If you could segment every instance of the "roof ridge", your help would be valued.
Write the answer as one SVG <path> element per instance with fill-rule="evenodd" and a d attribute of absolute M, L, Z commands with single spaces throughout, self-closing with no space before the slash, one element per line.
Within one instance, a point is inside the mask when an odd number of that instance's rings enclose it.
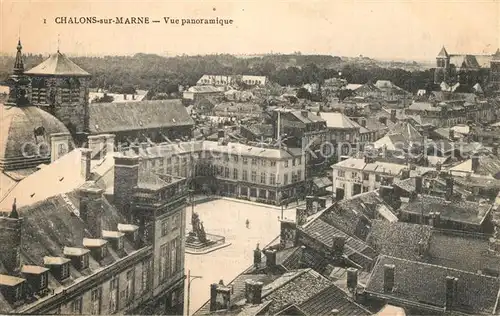
<path fill-rule="evenodd" d="M 444 266 L 429 263 L 425 262 L 417 261 L 410 260 L 382 254 L 378 257 L 382 260 L 384 258 L 396 259 L 396 260 L 417 264 L 438 268 L 446 270 L 450 270 L 454 271 L 468 274 L 476 276 L 486 277 L 495 280 L 499 279 L 498 278 L 491 276 L 472 272 Z"/>

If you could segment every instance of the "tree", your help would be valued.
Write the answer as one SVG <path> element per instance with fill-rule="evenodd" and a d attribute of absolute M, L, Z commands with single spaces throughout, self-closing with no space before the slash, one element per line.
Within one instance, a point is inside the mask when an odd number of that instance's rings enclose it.
<path fill-rule="evenodd" d="M 297 95 L 296 93 L 297 98 L 301 99 L 305 99 L 310 100 L 312 96 L 310 92 L 306 89 L 302 87 L 297 90 Z"/>
<path fill-rule="evenodd" d="M 114 100 L 113 96 L 112 96 L 105 94 L 101 97 L 99 97 L 93 100 L 94 103 L 110 103 L 114 101 Z"/>

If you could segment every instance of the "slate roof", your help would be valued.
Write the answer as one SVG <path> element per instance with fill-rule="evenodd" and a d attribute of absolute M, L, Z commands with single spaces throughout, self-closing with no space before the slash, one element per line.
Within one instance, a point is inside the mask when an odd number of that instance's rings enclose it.
<path fill-rule="evenodd" d="M 38 75 L 61 76 L 89 76 L 91 75 L 73 62 L 67 57 L 63 54 L 58 51 L 57 53 L 52 55 L 47 59 L 40 64 L 29 70 L 24 73 L 30 75 Z"/>
<path fill-rule="evenodd" d="M 382 297 L 392 299 L 403 299 L 408 301 L 406 305 L 413 303 L 427 306 L 430 308 L 444 309 L 445 304 L 446 293 L 445 288 L 446 277 L 450 276 L 458 278 L 453 310 L 463 311 L 472 314 L 491 314 L 495 313 L 494 309 L 496 305 L 500 287 L 498 279 L 477 274 L 429 264 L 401 259 L 387 256 L 380 256 L 374 268 L 370 279 L 366 288 L 366 292 Z M 384 264 L 391 264 L 395 265 L 394 273 L 394 291 L 389 293 L 384 293 Z"/>
<path fill-rule="evenodd" d="M 89 126 L 91 134 L 113 133 L 134 130 L 161 128 L 169 128 L 174 127 L 195 125 L 193 120 L 180 100 L 176 99 L 174 100 L 161 100 L 133 102 L 109 103 L 95 103 L 89 105 L 90 121 Z"/>
<path fill-rule="evenodd" d="M 379 220 L 374 220 L 366 242 L 375 249 L 379 253 L 385 255 L 411 260 L 420 261 L 419 248 L 419 243 L 423 243 L 427 249 L 432 231 L 432 226 L 413 224 L 401 222 L 391 223 Z"/>
<path fill-rule="evenodd" d="M 423 213 L 425 217 L 431 212 L 440 212 L 441 219 L 450 221 L 459 222 L 476 225 L 481 225 L 491 209 L 491 205 L 487 204 L 480 204 L 476 202 L 466 201 L 461 200 L 459 201 L 447 202 L 444 198 L 427 195 L 419 195 L 413 200 L 401 207 L 401 211 L 419 215 Z"/>

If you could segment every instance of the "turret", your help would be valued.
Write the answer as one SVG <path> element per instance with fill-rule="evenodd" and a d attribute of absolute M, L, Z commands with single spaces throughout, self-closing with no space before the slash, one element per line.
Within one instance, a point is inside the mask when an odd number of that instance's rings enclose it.
<path fill-rule="evenodd" d="M 436 58 L 436 67 L 434 77 L 434 81 L 437 85 L 444 81 L 445 82 L 447 81 L 449 76 L 450 62 L 450 58 L 444 46 L 443 46 Z"/>

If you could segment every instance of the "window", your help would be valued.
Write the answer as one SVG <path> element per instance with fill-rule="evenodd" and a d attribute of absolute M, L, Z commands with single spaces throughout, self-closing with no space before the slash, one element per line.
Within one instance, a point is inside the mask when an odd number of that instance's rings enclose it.
<path fill-rule="evenodd" d="M 107 245 L 103 245 L 101 248 L 101 258 L 105 258 L 107 255 Z"/>
<path fill-rule="evenodd" d="M 159 159 L 159 168 L 163 169 L 164 164 L 164 160 L 163 159 Z"/>
<path fill-rule="evenodd" d="M 287 166 L 288 168 L 289 162 L 287 159 L 284 163 L 284 167 L 286 168 Z"/>
<path fill-rule="evenodd" d="M 170 165 L 172 164 L 172 158 L 168 158 L 167 160 L 167 164 Z"/>
<path fill-rule="evenodd" d="M 283 184 L 286 185 L 288 184 L 288 174 L 284 174 L 283 179 Z"/>
<path fill-rule="evenodd" d="M 233 178 L 234 180 L 238 180 L 238 169 L 234 168 L 233 171 Z"/>
<path fill-rule="evenodd" d="M 248 158 L 247 157 L 243 157 L 242 160 L 242 161 L 244 165 L 248 164 Z"/>
<path fill-rule="evenodd" d="M 171 241 L 171 249 L 170 263 L 171 273 L 173 274 L 177 272 L 178 270 L 177 262 L 179 255 L 178 251 L 178 247 L 180 243 L 178 242 L 178 238 L 175 238 L 175 239 Z"/>
<path fill-rule="evenodd" d="M 238 163 L 239 159 L 240 158 L 236 155 L 233 155 L 233 161 L 236 163 Z"/>
<path fill-rule="evenodd" d="M 357 177 L 357 172 L 352 172 L 351 174 L 351 178 L 354 179 Z"/>
<path fill-rule="evenodd" d="M 251 182 L 257 182 L 256 177 L 256 171 L 252 171 L 251 174 Z"/>
<path fill-rule="evenodd" d="M 224 154 L 224 161 L 229 162 L 229 155 L 228 154 Z"/>
<path fill-rule="evenodd" d="M 273 173 L 271 173 L 270 176 L 270 181 L 269 181 L 271 185 L 275 185 L 276 183 L 276 175 Z"/>
<path fill-rule="evenodd" d="M 253 165 L 257 165 L 257 159 L 253 158 L 251 160 L 251 164 Z"/>
<path fill-rule="evenodd" d="M 160 272 L 159 277 L 160 281 L 162 281 L 168 277 L 169 273 L 168 265 L 169 255 L 169 243 L 166 243 L 160 247 Z"/>
<path fill-rule="evenodd" d="M 337 172 L 337 176 L 340 177 L 345 177 L 345 171 L 339 170 Z"/>
<path fill-rule="evenodd" d="M 270 163 L 271 167 L 275 167 L 276 165 L 276 161 L 271 161 Z"/>
<path fill-rule="evenodd" d="M 134 297 L 134 290 L 135 292 L 134 285 L 135 275 L 135 271 L 136 270 L 132 269 L 128 271 L 126 277 L 127 277 L 127 281 L 125 291 L 125 300 L 130 303 L 131 299 L 132 301 Z"/>
<path fill-rule="evenodd" d="M 363 192 L 368 192 L 369 191 L 369 187 L 367 186 L 363 186 Z"/>
<path fill-rule="evenodd" d="M 244 181 L 248 181 L 248 174 L 247 170 L 243 170 L 242 179 Z"/>
<path fill-rule="evenodd" d="M 58 156 L 64 155 L 66 152 L 66 146 L 63 142 L 62 144 L 58 144 Z"/>
<path fill-rule="evenodd" d="M 91 291 L 91 314 L 93 315 L 97 315 L 101 314 L 101 306 L 102 292 L 101 288 L 96 288 Z"/>
<path fill-rule="evenodd" d="M 363 173 L 363 180 L 369 180 L 369 174 L 367 173 Z"/>
<path fill-rule="evenodd" d="M 260 182 L 263 184 L 267 183 L 266 182 L 266 173 L 264 172 L 261 173 Z"/>
<path fill-rule="evenodd" d="M 375 177 L 375 181 L 378 182 L 382 181 L 381 180 L 381 176 L 380 175 L 376 175 Z"/>
<path fill-rule="evenodd" d="M 163 236 L 167 235 L 168 231 L 168 219 L 166 219 L 161 222 L 161 236 Z"/>
<path fill-rule="evenodd" d="M 88 267 L 89 263 L 89 257 L 88 253 L 86 254 L 84 254 L 81 258 L 81 269 L 84 269 Z"/>
<path fill-rule="evenodd" d="M 295 166 L 296 164 L 296 163 L 295 159 L 292 159 L 292 166 Z"/>
<path fill-rule="evenodd" d="M 69 263 L 66 263 L 61 266 L 61 279 L 63 280 L 69 277 Z"/>
<path fill-rule="evenodd" d="M 261 166 L 266 166 L 266 160 L 262 159 L 261 160 Z"/>
<path fill-rule="evenodd" d="M 224 172 L 224 176 L 225 178 L 229 178 L 230 176 L 229 172 L 229 168 L 227 167 L 225 167 Z"/>
<path fill-rule="evenodd" d="M 42 273 L 40 276 L 40 289 L 44 289 L 47 285 L 47 273 Z"/>
<path fill-rule="evenodd" d="M 110 299 L 109 310 L 110 314 L 116 313 L 118 309 L 118 301 L 119 279 L 117 278 L 113 278 L 110 282 Z"/>
<path fill-rule="evenodd" d="M 302 159 L 301 158 L 303 157 L 299 157 L 297 158 L 298 162 L 298 165 L 301 165 L 302 163 Z"/>
<path fill-rule="evenodd" d="M 143 292 L 148 290 L 149 289 L 151 274 L 151 267 L 152 261 L 149 259 L 142 262 L 142 269 L 141 288 Z"/>
<path fill-rule="evenodd" d="M 297 172 L 297 181 L 301 181 L 302 177 L 302 172 L 303 171 L 299 170 Z"/>
<path fill-rule="evenodd" d="M 77 297 L 79 298 L 74 299 L 71 304 L 71 310 L 73 314 L 81 314 L 82 312 L 82 297 Z"/>

